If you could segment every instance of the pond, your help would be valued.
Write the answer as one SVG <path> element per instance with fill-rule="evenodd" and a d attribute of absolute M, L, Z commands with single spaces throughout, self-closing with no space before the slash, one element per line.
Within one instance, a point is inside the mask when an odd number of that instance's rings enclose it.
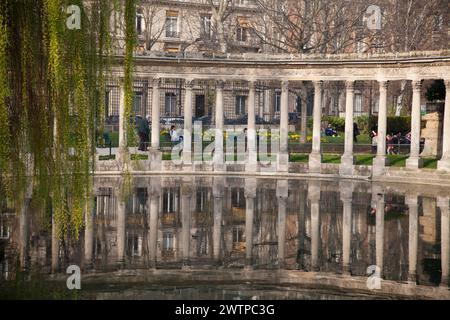
<path fill-rule="evenodd" d="M 4 206 L 0 219 L 0 298 L 127 299 L 342 299 L 365 298 L 448 298 L 449 238 L 448 191 L 441 187 L 375 183 L 359 180 L 344 180 L 278 179 L 270 177 L 215 176 L 214 175 L 134 176 L 132 194 L 120 196 L 122 180 L 119 176 L 95 176 L 92 210 L 86 213 L 85 228 L 79 237 L 59 241 L 52 230 L 51 214 L 35 205 L 32 198 L 26 202 L 21 214 Z M 72 265 L 81 267 L 81 290 L 71 291 L 66 287 L 67 267 Z M 374 277 L 380 278 L 380 288 L 371 288 L 369 280 Z"/>

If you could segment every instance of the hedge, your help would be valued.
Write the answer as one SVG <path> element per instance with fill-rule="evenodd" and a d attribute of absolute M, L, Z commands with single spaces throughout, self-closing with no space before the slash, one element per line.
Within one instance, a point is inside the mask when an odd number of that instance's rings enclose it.
<path fill-rule="evenodd" d="M 398 117 L 392 116 L 387 118 L 387 133 L 391 133 L 396 134 L 401 132 L 403 135 L 411 131 L 411 117 L 407 116 Z M 377 116 L 358 116 L 354 118 L 355 123 L 356 122 L 361 133 L 367 133 L 377 127 L 378 120 Z M 345 131 L 345 119 L 337 116 L 323 116 L 322 121 L 332 125 L 332 127 L 338 131 Z"/>

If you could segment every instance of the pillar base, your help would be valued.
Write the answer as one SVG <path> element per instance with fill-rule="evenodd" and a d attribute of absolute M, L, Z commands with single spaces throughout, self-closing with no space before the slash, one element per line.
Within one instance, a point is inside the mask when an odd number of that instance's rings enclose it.
<path fill-rule="evenodd" d="M 158 171 L 162 169 L 162 153 L 159 149 L 155 148 L 150 148 L 149 151 L 148 160 L 149 158 L 149 167 L 151 171 Z"/>
<path fill-rule="evenodd" d="M 444 276 L 444 277 L 441 278 L 440 287 L 446 289 L 450 288 L 449 287 L 449 278 Z"/>
<path fill-rule="evenodd" d="M 314 152 L 309 155 L 309 173 L 316 173 L 320 174 L 321 172 L 322 155 L 319 153 Z"/>
<path fill-rule="evenodd" d="M 346 276 L 350 276 L 351 274 L 351 270 L 349 265 L 344 265 L 342 270 L 342 274 Z"/>
<path fill-rule="evenodd" d="M 339 174 L 341 175 L 348 176 L 352 176 L 354 173 L 354 159 L 353 155 L 346 155 L 344 154 L 341 159 L 341 163 L 339 167 Z"/>
<path fill-rule="evenodd" d="M 415 273 L 410 273 L 408 276 L 407 283 L 413 285 L 417 285 L 417 274 Z"/>
<path fill-rule="evenodd" d="M 373 161 L 372 171 L 372 175 L 375 176 L 380 176 L 384 175 L 385 171 L 385 168 L 388 163 L 387 157 L 385 156 L 376 156 Z"/>
<path fill-rule="evenodd" d="M 439 171 L 450 172 L 450 158 L 442 158 L 442 159 L 438 161 L 437 168 Z"/>
<path fill-rule="evenodd" d="M 182 156 L 183 166 L 191 166 L 192 164 L 192 152 L 190 151 L 183 151 Z"/>
<path fill-rule="evenodd" d="M 277 171 L 280 172 L 288 172 L 289 166 L 289 154 L 287 153 L 278 153 L 277 156 Z"/>
<path fill-rule="evenodd" d="M 416 170 L 422 167 L 423 165 L 423 159 L 422 159 L 418 157 L 411 158 L 411 157 L 406 160 L 406 167 L 407 169 Z"/>

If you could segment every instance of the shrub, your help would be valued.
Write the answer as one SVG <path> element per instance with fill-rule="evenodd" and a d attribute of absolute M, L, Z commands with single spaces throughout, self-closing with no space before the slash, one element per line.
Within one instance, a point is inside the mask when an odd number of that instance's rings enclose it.
<path fill-rule="evenodd" d="M 411 117 L 407 116 L 403 116 L 399 117 L 391 116 L 392 117 L 387 117 L 387 133 L 391 133 L 396 134 L 400 132 L 404 135 L 409 132 L 410 132 L 411 128 Z M 373 128 L 377 125 L 378 121 L 378 117 L 376 116 L 372 116 L 371 119 L 370 124 L 371 122 L 371 128 Z"/>
<path fill-rule="evenodd" d="M 340 131 L 344 131 L 345 129 L 345 119 L 337 116 L 324 116 L 322 119 L 323 122 L 326 122 L 332 126 L 335 130 Z"/>

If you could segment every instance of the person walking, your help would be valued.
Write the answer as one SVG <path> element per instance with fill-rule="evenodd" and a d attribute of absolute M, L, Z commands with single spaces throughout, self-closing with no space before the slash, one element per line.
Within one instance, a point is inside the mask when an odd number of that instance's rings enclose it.
<path fill-rule="evenodd" d="M 353 137 L 354 143 L 357 143 L 358 142 L 357 137 L 358 135 L 359 137 L 360 133 L 358 126 L 356 122 L 354 122 L 353 125 Z"/>

